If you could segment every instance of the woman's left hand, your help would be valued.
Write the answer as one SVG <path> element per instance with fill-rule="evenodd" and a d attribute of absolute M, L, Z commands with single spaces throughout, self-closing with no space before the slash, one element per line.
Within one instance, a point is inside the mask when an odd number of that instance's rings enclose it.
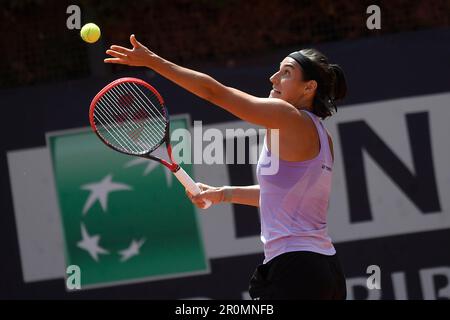
<path fill-rule="evenodd" d="M 122 64 L 132 66 L 142 66 L 151 67 L 151 60 L 157 56 L 145 46 L 138 42 L 134 34 L 130 35 L 130 42 L 133 48 L 129 49 L 121 46 L 113 45 L 105 52 L 114 58 L 105 58 L 103 62 L 107 63 Z"/>

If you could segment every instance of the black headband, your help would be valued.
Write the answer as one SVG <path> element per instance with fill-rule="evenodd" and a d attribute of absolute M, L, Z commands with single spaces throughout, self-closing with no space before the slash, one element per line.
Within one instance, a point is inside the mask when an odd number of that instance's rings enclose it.
<path fill-rule="evenodd" d="M 306 74 L 306 78 L 307 77 L 311 80 L 315 80 L 318 82 L 320 81 L 320 77 L 318 72 L 312 61 L 298 51 L 295 51 L 287 56 L 293 59 L 298 63 Z"/>
<path fill-rule="evenodd" d="M 321 78 L 319 73 L 317 69 L 312 60 L 308 58 L 299 52 L 299 51 L 295 51 L 287 56 L 293 59 L 299 64 L 306 75 L 310 80 L 314 80 L 318 82 L 318 86 L 318 90 L 322 89 L 319 85 L 320 81 L 321 83 Z M 336 106 L 334 97 L 327 97 L 326 99 L 320 98 L 320 95 L 315 97 L 323 102 L 322 103 L 330 105 L 337 111 L 337 107 Z"/>

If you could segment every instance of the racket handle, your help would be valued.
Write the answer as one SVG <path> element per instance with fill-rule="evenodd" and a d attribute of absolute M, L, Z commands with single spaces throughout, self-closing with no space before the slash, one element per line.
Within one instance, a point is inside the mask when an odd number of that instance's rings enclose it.
<path fill-rule="evenodd" d="M 179 166 L 179 168 L 174 174 L 181 183 L 190 193 L 194 195 L 198 195 L 201 191 L 199 187 L 197 185 L 192 179 L 184 170 L 184 169 Z M 204 199 L 205 204 L 202 209 L 206 209 L 210 207 L 211 205 L 211 201 Z"/>

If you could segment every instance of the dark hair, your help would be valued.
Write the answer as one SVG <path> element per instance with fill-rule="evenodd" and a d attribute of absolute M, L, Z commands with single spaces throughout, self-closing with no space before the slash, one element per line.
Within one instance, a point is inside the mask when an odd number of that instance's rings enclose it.
<path fill-rule="evenodd" d="M 337 111 L 336 105 L 336 101 L 342 100 L 346 96 L 347 90 L 347 86 L 344 71 L 338 64 L 329 64 L 327 57 L 318 50 L 309 48 L 309 49 L 300 50 L 300 53 L 311 60 L 315 68 L 315 72 L 318 79 L 314 79 L 318 84 L 313 103 L 313 113 L 323 119 L 327 118 Z M 313 80 L 310 74 L 303 72 L 304 81 Z"/>

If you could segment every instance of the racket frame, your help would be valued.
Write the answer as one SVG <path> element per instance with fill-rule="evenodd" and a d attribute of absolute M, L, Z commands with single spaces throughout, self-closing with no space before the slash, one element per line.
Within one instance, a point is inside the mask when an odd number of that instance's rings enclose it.
<path fill-rule="evenodd" d="M 167 108 L 162 97 L 156 89 L 146 82 L 140 79 L 131 77 L 125 77 L 116 80 L 110 83 L 97 93 L 90 104 L 89 119 L 91 127 L 97 136 L 109 147 L 114 150 L 123 154 L 140 157 L 157 161 L 167 167 L 188 190 L 195 195 L 201 192 L 200 188 L 195 183 L 192 179 L 175 161 L 172 156 L 172 148 L 170 140 L 170 123 Z M 139 84 L 147 88 L 156 96 L 164 110 L 165 130 L 163 139 L 151 149 L 149 151 L 145 151 L 141 153 L 135 153 L 127 152 L 116 147 L 110 143 L 98 132 L 94 117 L 94 111 L 98 101 L 103 97 L 106 92 L 119 85 L 128 82 Z M 152 155 L 151 153 L 160 147 L 165 142 L 167 152 L 170 159 L 171 163 L 161 158 Z M 211 201 L 205 199 L 203 209 L 205 209 L 211 206 Z"/>
<path fill-rule="evenodd" d="M 174 173 L 178 171 L 180 167 L 172 157 L 172 148 L 170 140 L 170 123 L 167 108 L 162 97 L 156 89 L 141 79 L 130 77 L 125 77 L 116 80 L 110 83 L 97 93 L 90 104 L 89 119 L 91 127 L 97 136 L 109 147 L 123 154 L 137 156 L 157 161 L 165 166 Z M 110 90 L 119 85 L 128 82 L 139 84 L 147 88 L 156 96 L 164 110 L 165 110 L 164 115 L 165 127 L 164 138 L 150 150 L 139 153 L 126 152 L 109 143 L 98 131 L 94 118 L 94 110 L 99 100 Z M 165 160 L 152 155 L 151 153 L 160 147 L 165 142 L 167 152 L 170 159 L 171 163 Z"/>

